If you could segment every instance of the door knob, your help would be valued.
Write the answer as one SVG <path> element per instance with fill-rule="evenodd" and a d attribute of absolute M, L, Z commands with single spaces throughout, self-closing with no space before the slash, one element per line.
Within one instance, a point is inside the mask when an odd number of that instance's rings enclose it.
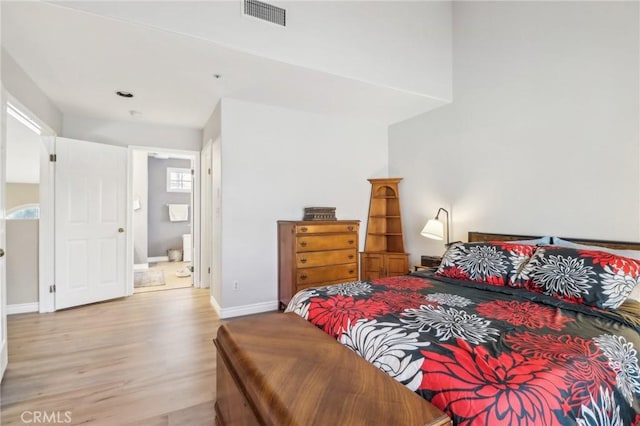
<path fill-rule="evenodd" d="M 4 257 L 5 253 L 4 249 L 0 249 L 0 257 Z"/>
<path fill-rule="evenodd" d="M 118 228 L 118 232 L 120 233 L 124 233 L 125 229 L 121 227 L 122 228 Z"/>

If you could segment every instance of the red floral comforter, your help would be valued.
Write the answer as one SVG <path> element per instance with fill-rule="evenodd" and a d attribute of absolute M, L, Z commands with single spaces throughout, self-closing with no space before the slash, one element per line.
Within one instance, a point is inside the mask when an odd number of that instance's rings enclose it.
<path fill-rule="evenodd" d="M 637 350 L 640 346 L 640 336 L 636 330 L 614 314 L 578 305 L 574 305 L 521 290 L 411 275 L 308 289 L 297 294 L 287 308 L 313 323 L 376 366 L 447 413 L 458 425 L 625 425 L 639 423 L 640 375 Z"/>

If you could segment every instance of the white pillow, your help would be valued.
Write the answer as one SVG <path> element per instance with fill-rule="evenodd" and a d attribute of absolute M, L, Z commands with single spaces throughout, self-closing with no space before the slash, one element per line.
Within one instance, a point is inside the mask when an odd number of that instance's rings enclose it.
<path fill-rule="evenodd" d="M 635 301 L 640 302 L 640 285 L 636 285 L 633 289 L 631 293 L 627 296 L 627 299 L 630 299 Z"/>
<path fill-rule="evenodd" d="M 621 256 L 635 259 L 640 261 L 640 250 L 633 250 L 613 249 L 605 247 L 590 245 L 579 244 L 562 239 L 558 237 L 553 237 L 553 245 L 570 248 L 586 250 L 594 250 L 601 251 Z"/>
<path fill-rule="evenodd" d="M 541 237 L 536 239 L 526 240 L 508 241 L 504 242 L 516 244 L 535 245 L 550 245 L 551 243 L 551 237 L 549 236 L 544 236 L 546 237 Z"/>

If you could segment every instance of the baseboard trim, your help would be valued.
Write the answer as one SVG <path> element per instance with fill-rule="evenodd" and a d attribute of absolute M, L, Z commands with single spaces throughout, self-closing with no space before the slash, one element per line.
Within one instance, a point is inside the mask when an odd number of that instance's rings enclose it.
<path fill-rule="evenodd" d="M 151 263 L 163 262 L 167 262 L 169 261 L 168 256 L 158 256 L 154 257 L 148 257 L 148 262 Z"/>
<path fill-rule="evenodd" d="M 27 313 L 35 312 L 39 312 L 39 305 L 39 302 L 29 303 L 6 305 L 7 311 L 7 315 Z"/>
<path fill-rule="evenodd" d="M 142 264 L 134 264 L 133 266 L 133 270 L 136 271 L 147 270 L 149 269 L 149 265 L 148 263 L 144 263 Z"/>
<path fill-rule="evenodd" d="M 221 310 L 222 310 L 216 299 L 215 299 L 213 295 L 211 295 L 210 298 L 210 303 L 220 318 L 221 314 Z"/>
<path fill-rule="evenodd" d="M 2 380 L 4 373 L 6 370 L 8 363 L 8 349 L 6 344 L 4 345 L 3 345 L 0 351 L 0 381 Z"/>
<path fill-rule="evenodd" d="M 245 305 L 227 308 L 221 308 L 213 296 L 210 299 L 213 307 L 219 315 L 220 319 L 224 319 L 267 312 L 278 311 L 278 301 L 256 303 L 254 304 Z"/>

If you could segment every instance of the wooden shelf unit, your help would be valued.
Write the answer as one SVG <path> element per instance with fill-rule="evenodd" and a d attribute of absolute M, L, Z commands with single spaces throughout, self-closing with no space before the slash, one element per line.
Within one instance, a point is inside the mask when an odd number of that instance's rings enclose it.
<path fill-rule="evenodd" d="M 367 280 L 387 276 L 401 275 L 408 272 L 408 255 L 404 250 L 403 234 L 398 185 L 402 178 L 386 178 L 382 179 L 368 179 L 372 185 L 367 230 L 364 250 L 361 254 L 361 280 Z"/>

